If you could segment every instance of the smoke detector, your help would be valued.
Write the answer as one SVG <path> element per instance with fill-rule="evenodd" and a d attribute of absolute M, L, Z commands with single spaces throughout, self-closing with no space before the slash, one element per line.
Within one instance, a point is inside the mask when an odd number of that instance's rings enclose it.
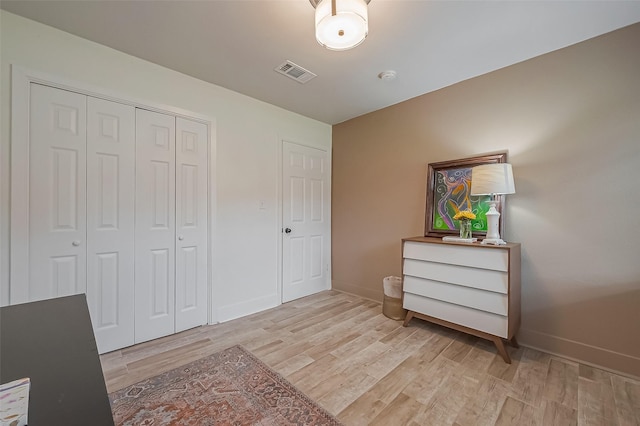
<path fill-rule="evenodd" d="M 388 70 L 382 72 L 378 74 L 378 78 L 384 81 L 390 81 L 395 79 L 397 75 L 396 71 L 392 70 Z"/>
<path fill-rule="evenodd" d="M 294 63 L 288 60 L 283 63 L 274 69 L 275 71 L 288 77 L 302 84 L 306 83 L 317 76 L 317 75 Z"/>

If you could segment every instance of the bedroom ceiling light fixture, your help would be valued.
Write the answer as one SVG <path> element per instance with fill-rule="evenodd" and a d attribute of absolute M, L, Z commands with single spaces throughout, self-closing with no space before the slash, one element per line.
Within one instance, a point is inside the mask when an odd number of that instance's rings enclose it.
<path fill-rule="evenodd" d="M 486 213 L 487 225 L 487 232 L 486 237 L 481 244 L 485 244 L 502 245 L 507 243 L 500 238 L 499 229 L 499 221 L 500 213 L 496 210 L 496 206 L 499 201 L 498 195 L 515 193 L 515 186 L 511 164 L 505 163 L 494 163 L 477 166 L 472 168 L 471 186 L 470 195 L 490 195 L 489 205 L 491 209 Z"/>
<path fill-rule="evenodd" d="M 371 0 L 309 0 L 312 5 L 316 9 L 315 14 L 315 25 L 316 39 L 321 45 L 330 50 L 340 51 L 350 49 L 357 46 L 362 43 L 367 36 L 368 32 L 368 4 Z"/>

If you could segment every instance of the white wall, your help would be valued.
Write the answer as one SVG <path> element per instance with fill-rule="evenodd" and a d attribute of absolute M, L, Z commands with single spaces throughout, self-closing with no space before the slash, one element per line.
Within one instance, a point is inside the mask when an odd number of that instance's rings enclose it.
<path fill-rule="evenodd" d="M 216 172 L 217 194 L 216 228 L 213 241 L 215 258 L 213 266 L 214 288 L 214 304 L 220 321 L 244 315 L 279 304 L 278 250 L 280 216 L 279 205 L 279 157 L 282 138 L 331 150 L 331 126 L 165 68 L 4 11 L 0 11 L 1 99 L 0 166 L 0 304 L 7 304 L 9 293 L 10 131 L 10 65 L 14 64 L 69 80 L 78 81 L 129 98 L 170 106 L 213 118 L 216 122 L 217 168 Z M 259 210 L 259 201 L 265 201 L 267 209 Z"/>

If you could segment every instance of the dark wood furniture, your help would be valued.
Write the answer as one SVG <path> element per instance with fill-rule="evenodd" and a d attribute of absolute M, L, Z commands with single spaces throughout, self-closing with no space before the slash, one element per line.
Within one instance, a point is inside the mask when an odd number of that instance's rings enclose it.
<path fill-rule="evenodd" d="M 30 426 L 75 425 L 110 426 L 114 424 L 85 296 L 85 294 L 70 296 L 4 307 L 0 308 L 0 382 L 5 383 L 28 376 L 31 381 L 28 418 Z"/>

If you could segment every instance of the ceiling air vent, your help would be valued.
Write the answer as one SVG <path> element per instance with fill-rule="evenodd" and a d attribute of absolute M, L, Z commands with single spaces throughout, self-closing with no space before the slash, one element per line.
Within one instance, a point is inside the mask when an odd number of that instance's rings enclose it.
<path fill-rule="evenodd" d="M 305 69 L 290 61 L 285 61 L 284 63 L 274 69 L 276 71 L 302 84 L 307 82 L 317 76 L 317 75 Z"/>

